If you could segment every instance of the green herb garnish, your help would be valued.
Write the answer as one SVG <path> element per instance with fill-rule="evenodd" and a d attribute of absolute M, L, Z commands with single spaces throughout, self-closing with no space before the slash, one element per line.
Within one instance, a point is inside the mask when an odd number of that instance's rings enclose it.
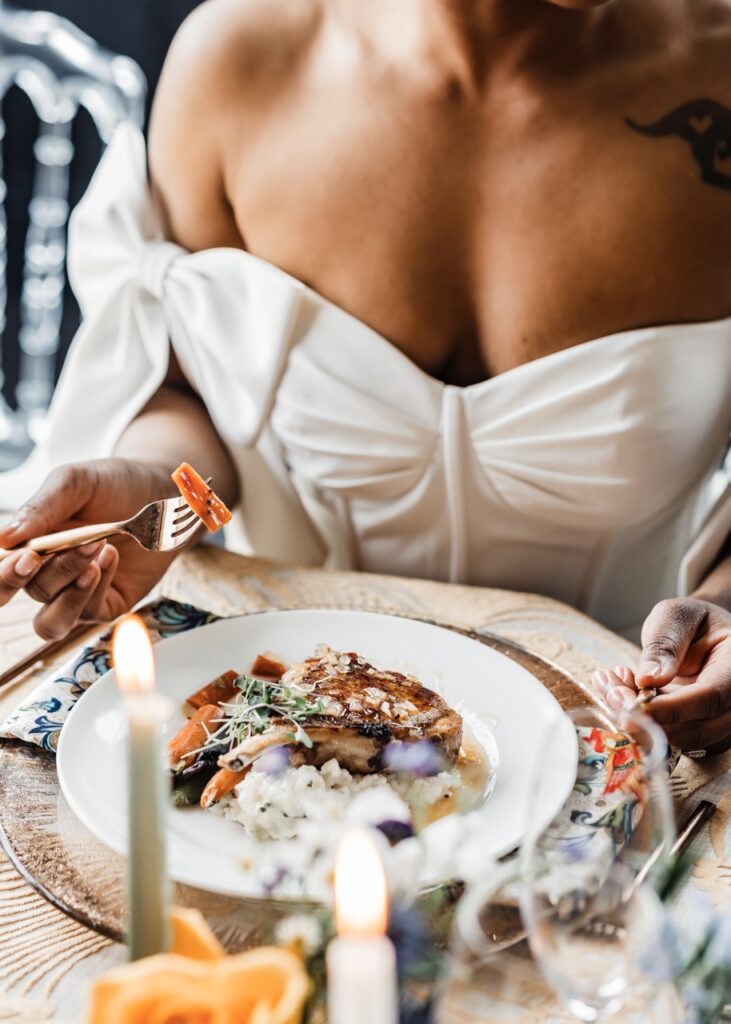
<path fill-rule="evenodd" d="M 327 703 L 324 699 L 311 700 L 306 692 L 294 686 L 283 686 L 279 683 L 259 680 L 243 674 L 235 681 L 242 693 L 233 701 L 221 705 L 222 715 L 221 724 L 216 731 L 210 733 L 200 752 L 213 747 L 226 746 L 228 750 L 232 750 L 245 740 L 283 722 L 289 722 L 293 728 L 285 734 L 287 740 L 312 748 L 313 744 L 302 725 L 314 716 L 323 715 L 327 709 Z"/>

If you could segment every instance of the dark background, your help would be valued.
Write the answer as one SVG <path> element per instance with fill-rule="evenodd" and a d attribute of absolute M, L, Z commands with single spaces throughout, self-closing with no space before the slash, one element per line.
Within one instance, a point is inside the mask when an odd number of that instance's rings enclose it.
<path fill-rule="evenodd" d="M 179 25 L 200 0 L 46 0 L 40 3 L 12 0 L 13 6 L 30 10 L 41 9 L 66 17 L 107 49 L 132 57 L 142 68 L 148 80 L 148 109 L 166 52 Z M 32 186 L 33 164 L 32 148 L 36 130 L 36 119 L 29 102 L 16 90 L 12 90 L 1 105 L 7 128 L 3 151 L 5 177 L 8 185 L 7 207 L 9 259 L 8 276 L 8 323 L 3 339 L 3 366 L 6 377 L 4 389 L 6 398 L 13 405 L 18 362 L 16 343 L 24 241 L 27 224 L 27 210 Z M 100 144 L 86 112 L 80 112 L 74 126 L 75 155 L 72 170 L 70 198 L 72 205 L 77 202 L 87 185 L 100 154 Z M 59 367 L 78 324 L 78 308 L 67 288 Z"/>

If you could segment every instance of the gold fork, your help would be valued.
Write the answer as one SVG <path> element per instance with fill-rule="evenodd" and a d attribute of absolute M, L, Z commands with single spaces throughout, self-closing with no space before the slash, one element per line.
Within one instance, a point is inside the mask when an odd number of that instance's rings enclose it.
<path fill-rule="evenodd" d="M 128 520 L 83 526 L 33 538 L 24 545 L 8 550 L 0 549 L 0 558 L 21 550 L 31 550 L 41 554 L 55 553 L 114 536 L 123 535 L 131 537 L 142 547 L 148 551 L 163 552 L 175 550 L 186 544 L 203 525 L 196 513 L 183 498 L 172 498 L 155 501 L 149 504 Z"/>

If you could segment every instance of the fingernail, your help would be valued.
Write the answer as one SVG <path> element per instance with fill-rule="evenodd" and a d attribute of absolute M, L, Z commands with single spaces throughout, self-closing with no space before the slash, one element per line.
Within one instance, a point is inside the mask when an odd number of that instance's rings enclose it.
<path fill-rule="evenodd" d="M 650 661 L 643 662 L 640 667 L 639 674 L 653 678 L 659 676 L 662 672 L 662 666 L 657 660 L 648 660 Z"/>
<path fill-rule="evenodd" d="M 42 562 L 40 558 L 34 551 L 25 551 L 18 559 L 14 566 L 14 570 L 17 575 L 25 577 L 29 576 L 37 570 Z"/>
<path fill-rule="evenodd" d="M 0 532 L 4 535 L 12 534 L 18 531 L 21 527 L 21 523 L 19 519 L 15 519 L 6 523 L 5 523 L 0 526 Z"/>
<path fill-rule="evenodd" d="M 618 709 L 629 706 L 633 701 L 632 695 L 623 687 L 615 687 L 606 694 L 606 702 L 613 708 Z"/>
<path fill-rule="evenodd" d="M 82 555 L 91 557 L 101 549 L 105 542 L 103 541 L 94 541 L 83 545 L 78 549 Z"/>
<path fill-rule="evenodd" d="M 594 672 L 594 673 L 592 678 L 596 685 L 602 688 L 606 688 L 609 684 L 609 677 L 607 672 L 603 670 L 598 670 Z"/>
<path fill-rule="evenodd" d="M 106 544 L 96 560 L 99 567 L 103 570 L 110 568 L 114 561 L 115 557 L 115 549 L 112 545 Z"/>
<path fill-rule="evenodd" d="M 83 590 L 88 589 L 93 585 L 97 578 L 97 569 L 95 564 L 92 564 L 84 570 L 84 572 L 76 579 L 76 585 L 78 588 Z"/>

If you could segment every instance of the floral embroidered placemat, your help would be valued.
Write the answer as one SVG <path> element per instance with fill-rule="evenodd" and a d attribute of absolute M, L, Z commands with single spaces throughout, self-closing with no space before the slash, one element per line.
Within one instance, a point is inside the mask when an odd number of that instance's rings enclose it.
<path fill-rule="evenodd" d="M 55 751 L 64 722 L 77 701 L 90 686 L 110 669 L 112 630 L 106 630 L 85 643 L 63 664 L 53 670 L 30 694 L 26 695 L 0 726 L 0 739 L 16 739 L 37 745 L 49 751 Z M 137 611 L 155 642 L 215 621 L 220 617 L 189 604 L 163 598 L 151 602 Z"/>

